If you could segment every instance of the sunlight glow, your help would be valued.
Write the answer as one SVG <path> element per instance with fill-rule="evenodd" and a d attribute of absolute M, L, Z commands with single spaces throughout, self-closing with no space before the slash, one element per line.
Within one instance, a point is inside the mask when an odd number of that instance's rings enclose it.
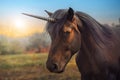
<path fill-rule="evenodd" d="M 15 28 L 20 30 L 25 29 L 25 24 L 23 20 L 21 19 L 16 19 L 14 22 Z"/>

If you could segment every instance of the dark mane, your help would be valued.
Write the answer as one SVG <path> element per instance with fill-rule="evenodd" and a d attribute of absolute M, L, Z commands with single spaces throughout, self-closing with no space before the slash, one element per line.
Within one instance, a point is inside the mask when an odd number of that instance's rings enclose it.
<path fill-rule="evenodd" d="M 94 19 L 88 15 L 82 12 L 76 12 L 76 14 L 82 22 L 84 27 L 83 26 L 83 31 L 81 32 L 85 32 L 83 33 L 87 35 L 82 36 L 86 39 L 89 40 L 88 37 L 92 37 L 93 40 L 94 38 L 94 43 L 95 41 L 97 45 L 102 48 L 107 47 L 109 47 L 113 45 L 115 41 L 115 35 L 113 34 L 115 34 L 111 27 L 107 27 L 102 25 L 99 23 Z M 90 41 L 85 41 L 88 42 Z"/>

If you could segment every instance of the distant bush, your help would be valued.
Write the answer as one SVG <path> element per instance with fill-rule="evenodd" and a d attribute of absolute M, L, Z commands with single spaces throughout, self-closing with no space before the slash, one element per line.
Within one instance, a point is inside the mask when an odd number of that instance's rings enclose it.
<path fill-rule="evenodd" d="M 0 54 L 8 54 L 9 52 L 9 47 L 10 49 L 9 44 L 7 40 L 6 37 L 2 36 L 0 40 Z"/>
<path fill-rule="evenodd" d="M 18 54 L 23 52 L 24 50 L 24 46 L 23 48 L 19 41 L 15 40 L 9 40 L 7 37 L 3 36 L 1 37 L 0 38 L 0 53 L 1 55 L 12 54 Z"/>
<path fill-rule="evenodd" d="M 16 41 L 12 41 L 10 44 L 10 50 L 9 54 L 18 54 L 23 53 L 25 49 L 24 48 L 20 42 L 15 40 Z"/>
<path fill-rule="evenodd" d="M 43 51 L 48 50 L 48 49 L 50 45 L 50 38 L 47 33 L 43 32 L 45 33 L 36 33 L 29 37 L 29 44 L 27 46 L 27 51 L 29 51 L 33 50 L 35 52 L 39 53 Z"/>

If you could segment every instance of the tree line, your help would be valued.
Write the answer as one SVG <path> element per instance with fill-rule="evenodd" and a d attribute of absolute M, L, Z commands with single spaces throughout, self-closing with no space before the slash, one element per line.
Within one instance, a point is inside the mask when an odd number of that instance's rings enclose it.
<path fill-rule="evenodd" d="M 36 33 L 30 36 L 22 38 L 10 38 L 3 35 L 0 35 L 0 55 L 12 54 L 16 54 L 29 53 L 36 53 L 47 52 L 49 50 L 50 42 L 50 38 L 48 34 L 49 33 L 44 32 L 42 33 Z"/>

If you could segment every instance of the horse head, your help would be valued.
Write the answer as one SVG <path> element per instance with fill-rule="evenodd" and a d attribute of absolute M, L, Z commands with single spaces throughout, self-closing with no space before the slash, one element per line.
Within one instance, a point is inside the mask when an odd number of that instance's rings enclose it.
<path fill-rule="evenodd" d="M 80 49 L 81 41 L 81 34 L 78 28 L 78 25 L 80 25 L 82 26 L 82 22 L 81 25 L 80 22 L 78 18 L 76 17 L 72 8 L 67 9 L 69 10 L 59 10 L 52 14 L 50 17 L 55 19 L 57 21 L 54 23 L 48 22 L 47 25 L 47 30 L 50 36 L 52 41 L 51 43 L 51 47 L 49 52 L 48 59 L 46 64 L 48 69 L 52 72 L 54 72 L 59 73 L 64 71 L 66 65 L 74 54 Z"/>

